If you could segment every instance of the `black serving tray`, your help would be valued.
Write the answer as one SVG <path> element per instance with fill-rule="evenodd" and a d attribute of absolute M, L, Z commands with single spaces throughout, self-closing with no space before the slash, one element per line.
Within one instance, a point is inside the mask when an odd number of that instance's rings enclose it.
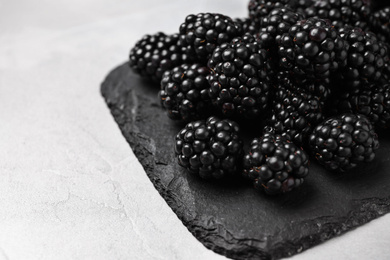
<path fill-rule="evenodd" d="M 126 63 L 111 71 L 101 86 L 101 92 L 123 134 L 157 190 L 191 233 L 208 248 L 218 253 L 234 259 L 276 259 L 293 255 L 390 212 L 390 139 L 388 133 L 381 133 L 380 138 L 381 146 L 373 163 L 358 168 L 347 174 L 333 174 L 326 171 L 313 161 L 310 166 L 310 174 L 301 188 L 288 194 L 274 197 L 266 195 L 252 188 L 250 183 L 240 178 L 221 182 L 205 181 L 190 174 L 177 165 L 173 150 L 174 137 L 184 125 L 168 120 L 157 99 L 158 86 L 142 79 L 128 68 Z M 257 133 L 243 130 L 247 142 Z"/>

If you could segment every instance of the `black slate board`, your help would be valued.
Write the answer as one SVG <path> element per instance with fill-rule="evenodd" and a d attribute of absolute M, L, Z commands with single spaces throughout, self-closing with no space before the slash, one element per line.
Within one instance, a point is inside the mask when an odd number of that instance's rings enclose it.
<path fill-rule="evenodd" d="M 381 147 L 374 162 L 359 168 L 348 174 L 330 174 L 315 163 L 311 163 L 309 176 L 302 188 L 285 196 L 271 197 L 255 190 L 245 181 L 206 182 L 189 174 L 177 165 L 173 152 L 173 142 L 175 134 L 184 126 L 168 120 L 157 99 L 158 86 L 145 81 L 130 71 L 127 65 L 123 64 L 111 72 L 107 77 L 101 87 L 102 94 L 122 132 L 157 190 L 193 235 L 208 248 L 225 256 L 236 259 L 276 259 L 293 255 L 363 224 L 390 211 L 390 137 L 380 136 Z M 252 133 L 247 133 L 247 140 Z"/>

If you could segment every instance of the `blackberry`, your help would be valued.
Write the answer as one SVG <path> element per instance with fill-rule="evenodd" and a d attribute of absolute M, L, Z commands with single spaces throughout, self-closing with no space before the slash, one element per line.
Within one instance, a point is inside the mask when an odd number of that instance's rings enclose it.
<path fill-rule="evenodd" d="M 377 11 L 371 15 L 369 21 L 370 29 L 378 35 L 378 37 L 381 36 L 380 39 L 385 42 L 389 43 L 390 41 L 390 24 L 389 26 L 390 20 L 390 7 L 387 7 Z"/>
<path fill-rule="evenodd" d="M 302 148 L 297 146 L 285 138 L 270 131 L 264 134 L 261 138 L 256 138 L 252 140 L 249 152 L 244 156 L 243 163 L 243 176 L 253 181 L 255 188 L 263 190 L 268 194 L 286 193 L 297 187 L 301 186 L 309 171 L 308 168 L 309 161 L 306 153 Z"/>
<path fill-rule="evenodd" d="M 213 178 L 218 179 L 235 174 L 239 168 L 240 162 L 242 159 L 242 152 L 243 143 L 239 135 L 239 127 L 237 123 L 227 119 L 221 120 L 215 117 L 209 117 L 206 121 L 204 120 L 189 123 L 176 135 L 175 148 L 175 152 L 179 165 L 187 169 L 190 173 L 197 174 L 202 178 L 207 179 Z"/>
<path fill-rule="evenodd" d="M 368 117 L 372 124 L 376 126 L 376 129 L 386 129 L 390 128 L 390 84 L 376 84 L 374 85 L 367 85 L 360 88 L 354 91 L 345 91 L 342 95 L 338 95 L 338 98 L 333 102 L 332 102 L 330 107 L 334 114 L 345 113 L 345 112 L 362 114 Z"/>
<path fill-rule="evenodd" d="M 144 77 L 149 78 L 156 82 L 159 82 L 164 72 L 173 68 L 185 62 L 190 61 L 187 55 L 183 54 L 182 48 L 178 46 L 179 34 L 167 35 L 161 32 L 159 32 L 153 35 L 146 35 L 136 43 L 134 47 L 130 50 L 129 61 L 129 66 L 137 73 Z"/>
<path fill-rule="evenodd" d="M 309 138 L 309 143 L 311 152 L 318 162 L 324 166 L 328 170 L 343 172 L 347 171 L 355 167 L 362 162 L 371 162 L 375 157 L 375 150 L 377 150 L 379 146 L 378 139 L 373 127 L 367 117 L 363 115 L 346 113 L 341 115 L 332 117 L 327 119 L 316 127 Z"/>
<path fill-rule="evenodd" d="M 208 64 L 212 72 L 209 80 L 210 86 L 209 94 L 214 105 L 222 111 L 224 115 L 230 117 L 239 115 L 248 118 L 253 118 L 257 117 L 268 109 L 272 76 L 274 72 L 273 64 L 269 52 L 265 49 L 261 48 L 259 42 L 256 41 L 255 37 L 246 33 L 243 37 L 237 37 L 230 43 L 225 43 L 217 47 L 209 61 Z"/>
<path fill-rule="evenodd" d="M 346 62 L 348 46 L 344 40 L 338 36 L 336 29 L 326 20 L 315 18 L 310 18 L 298 22 L 290 28 L 288 33 L 284 33 L 278 38 L 279 50 L 279 63 L 282 70 L 290 71 L 298 82 L 304 79 L 309 83 L 322 81 L 329 78 L 331 72 L 335 71 L 341 67 L 345 66 Z"/>
<path fill-rule="evenodd" d="M 185 50 L 188 56 L 196 58 L 199 62 L 207 62 L 207 60 L 211 55 L 216 47 L 217 46 L 223 43 L 231 41 L 233 38 L 241 35 L 242 27 L 234 22 L 230 17 L 221 14 L 207 13 L 200 13 L 196 15 L 191 14 L 187 16 L 184 23 L 182 23 L 179 29 L 180 33 L 180 44 Z"/>
<path fill-rule="evenodd" d="M 207 79 L 210 72 L 208 68 L 200 64 L 183 64 L 183 65 L 176 67 L 172 70 L 164 73 L 161 83 L 161 89 L 159 93 L 159 98 L 162 105 L 167 111 L 168 117 L 174 120 L 191 121 L 204 117 L 209 110 L 211 104 L 209 100 L 208 91 L 208 87 L 209 87 Z"/>
<path fill-rule="evenodd" d="M 274 101 L 272 107 L 272 113 L 267 125 L 275 129 L 275 133 L 285 137 L 298 145 L 303 145 L 307 139 L 313 128 L 315 126 L 323 120 L 323 116 L 322 111 L 324 103 L 319 100 L 319 98 L 304 91 L 298 88 L 293 91 L 279 86 L 275 94 Z"/>
<path fill-rule="evenodd" d="M 387 48 L 384 43 L 383 43 L 376 38 L 375 34 L 369 32 L 365 32 L 359 28 L 349 26 L 345 26 L 339 30 L 339 34 L 344 40 L 348 42 L 349 46 L 347 62 L 346 66 L 341 70 L 339 75 L 342 79 L 341 83 L 350 88 L 357 88 L 365 84 L 371 84 L 377 82 L 382 76 L 382 72 L 384 68 L 386 59 L 388 59 Z"/>
<path fill-rule="evenodd" d="M 371 5 L 370 1 L 364 0 L 312 0 L 312 4 L 304 10 L 307 17 L 318 17 L 324 19 L 328 19 L 332 21 L 332 25 L 337 27 L 341 27 L 348 24 L 353 26 L 362 28 L 363 29 L 367 29 L 367 22 L 369 17 L 371 13 Z"/>
<path fill-rule="evenodd" d="M 283 33 L 287 33 L 291 26 L 295 24 L 299 21 L 304 19 L 305 17 L 303 14 L 293 11 L 289 8 L 276 8 L 271 10 L 267 16 L 261 18 L 260 21 L 261 27 L 260 32 L 258 36 L 261 42 L 264 42 L 264 47 L 270 48 L 277 49 L 276 41 L 278 35 L 282 35 Z"/>

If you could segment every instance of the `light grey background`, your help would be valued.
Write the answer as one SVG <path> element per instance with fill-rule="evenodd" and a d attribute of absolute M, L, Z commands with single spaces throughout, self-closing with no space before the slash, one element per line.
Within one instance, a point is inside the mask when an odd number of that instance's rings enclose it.
<path fill-rule="evenodd" d="M 199 0 L 184 1 L 132 0 L 72 0 L 4 1 L 0 2 L 0 231 L 0 259 L 225 259 L 206 248 L 189 233 L 153 187 L 119 130 L 99 93 L 99 85 L 110 70 L 126 60 L 130 47 L 146 33 L 161 31 L 175 33 L 187 14 L 207 11 L 224 13 L 233 17 L 243 17 L 247 15 L 246 6 L 248 1 L 218 0 L 211 1 Z M 366 225 L 296 256 L 292 259 L 386 259 L 390 254 L 390 214 Z"/>

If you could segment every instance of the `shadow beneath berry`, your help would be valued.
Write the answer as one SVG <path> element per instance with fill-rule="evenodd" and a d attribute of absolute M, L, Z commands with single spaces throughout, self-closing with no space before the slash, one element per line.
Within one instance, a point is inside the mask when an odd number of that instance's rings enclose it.
<path fill-rule="evenodd" d="M 390 128 L 388 129 L 381 129 L 376 131 L 377 134 L 379 139 L 379 142 L 381 142 L 381 140 L 390 140 Z"/>
<path fill-rule="evenodd" d="M 376 152 L 376 157 L 372 162 L 359 164 L 356 168 L 344 173 L 327 171 L 323 167 L 316 163 L 313 163 L 313 167 L 318 168 L 314 171 L 318 174 L 317 178 L 318 178 L 317 182 L 321 181 L 321 183 L 329 189 L 329 193 L 342 194 L 346 197 L 352 199 L 358 199 L 365 194 L 365 197 L 376 197 L 380 193 L 388 189 L 386 184 L 390 179 L 390 175 L 388 171 L 388 164 L 390 159 L 388 155 L 390 151 L 390 146 L 386 147 L 383 147 Z"/>
<path fill-rule="evenodd" d="M 262 199 L 267 200 L 271 202 L 276 204 L 278 207 L 284 211 L 288 211 L 293 210 L 293 211 L 306 208 L 308 204 L 310 204 L 312 200 L 310 199 L 317 197 L 318 189 L 316 189 L 314 185 L 308 180 L 301 186 L 287 193 L 278 194 L 274 195 L 269 195 L 262 191 L 258 191 L 259 195 Z"/>
<path fill-rule="evenodd" d="M 347 172 L 342 173 L 334 172 L 329 172 L 327 173 L 330 179 L 336 183 L 340 184 L 344 184 L 350 188 L 356 185 L 363 186 L 369 186 L 373 185 L 382 179 L 386 179 L 388 174 L 383 174 L 387 171 L 382 167 L 380 160 L 375 160 L 370 163 L 366 163 L 362 164 L 355 168 Z"/>
<path fill-rule="evenodd" d="M 196 174 L 193 174 L 189 173 L 185 170 L 184 170 L 187 174 L 188 182 L 189 180 L 189 185 L 199 185 L 206 189 L 211 189 L 215 191 L 222 191 L 227 189 L 229 192 L 233 192 L 241 190 L 249 187 L 250 189 L 250 182 L 249 182 L 237 174 L 238 175 L 226 177 L 221 179 L 203 179 Z"/>
<path fill-rule="evenodd" d="M 266 124 L 266 120 L 263 118 L 253 119 L 237 118 L 235 121 L 240 125 L 241 131 L 244 136 L 252 139 L 256 137 L 258 138 L 262 136 L 263 134 L 263 130 Z"/>

